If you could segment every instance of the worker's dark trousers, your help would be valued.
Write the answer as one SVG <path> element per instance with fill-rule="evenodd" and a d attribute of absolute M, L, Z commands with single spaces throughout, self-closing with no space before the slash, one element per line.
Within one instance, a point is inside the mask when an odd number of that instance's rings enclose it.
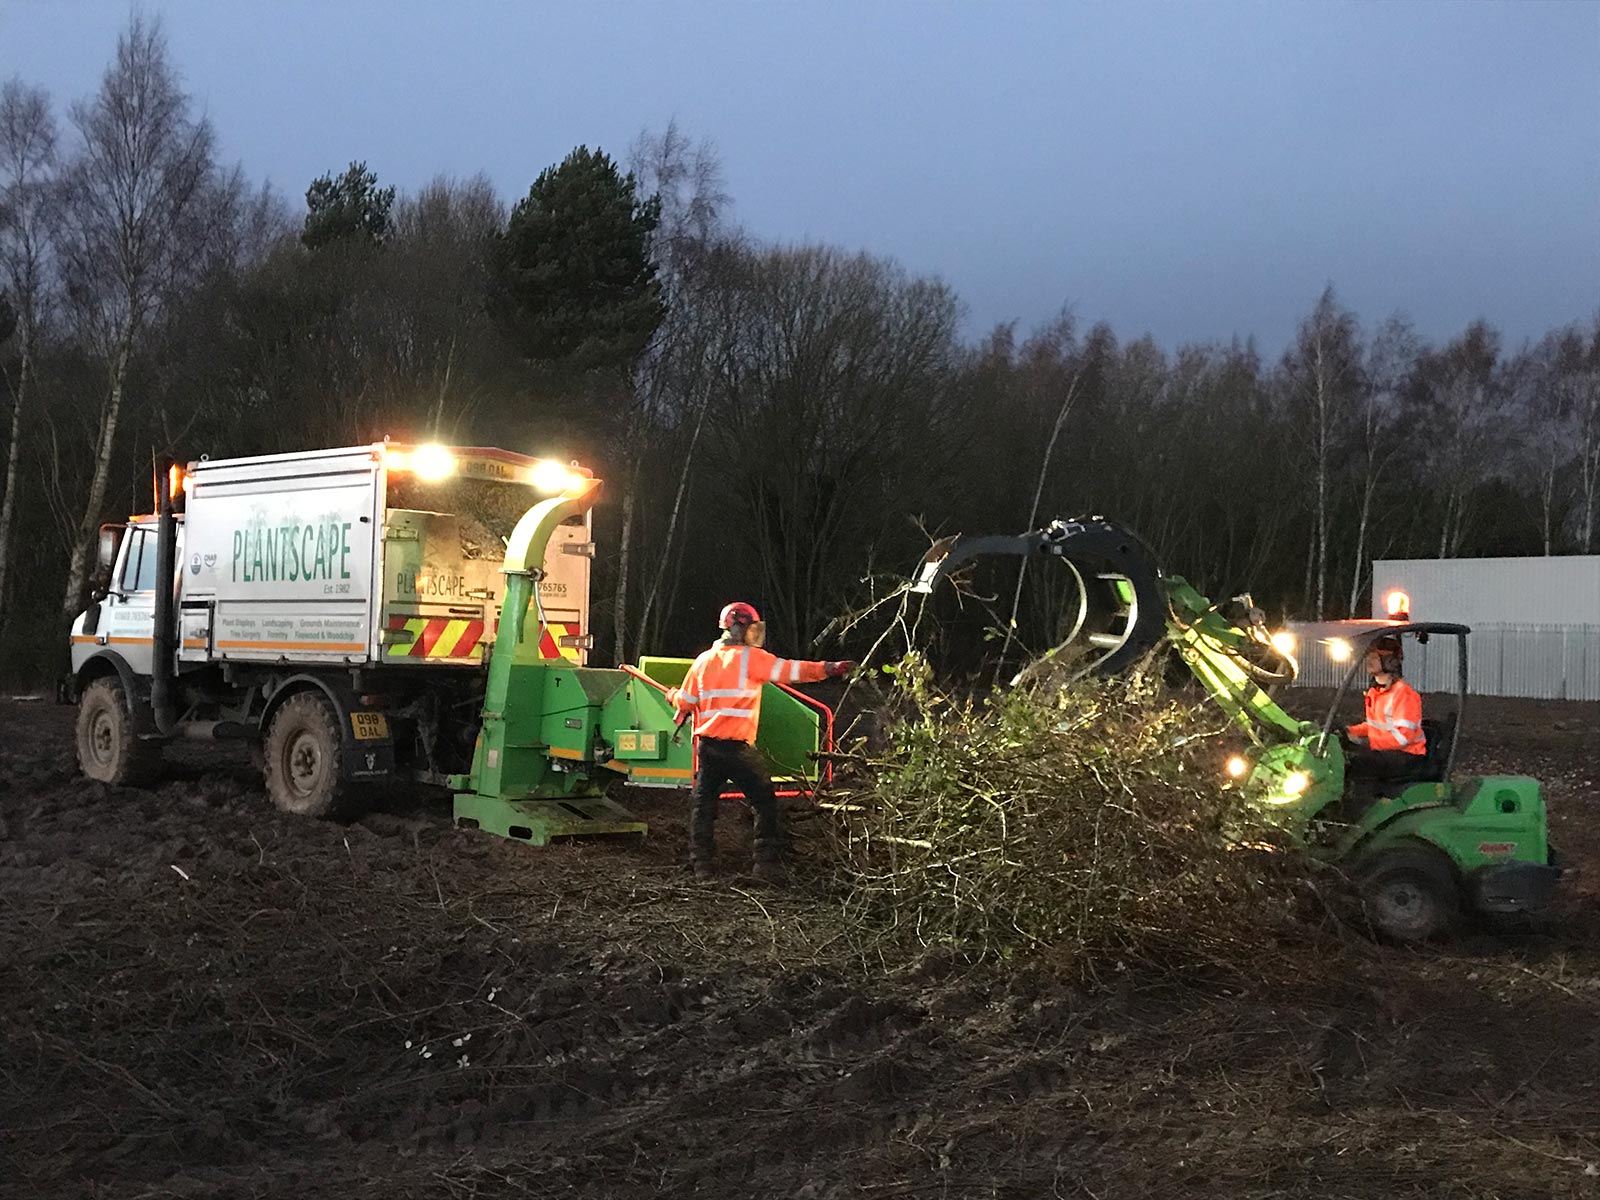
<path fill-rule="evenodd" d="M 1377 751 L 1358 745 L 1351 745 L 1345 749 L 1345 770 L 1347 778 L 1383 781 L 1407 777 L 1416 773 L 1423 756 L 1395 750 Z"/>
<path fill-rule="evenodd" d="M 777 862 L 782 858 L 783 842 L 776 797 L 764 762 L 752 744 L 738 740 L 701 737 L 698 741 L 698 767 L 694 782 L 691 818 L 690 852 L 692 860 L 710 862 L 719 800 L 724 784 L 731 781 L 744 793 L 754 811 L 754 859 L 759 862 Z"/>

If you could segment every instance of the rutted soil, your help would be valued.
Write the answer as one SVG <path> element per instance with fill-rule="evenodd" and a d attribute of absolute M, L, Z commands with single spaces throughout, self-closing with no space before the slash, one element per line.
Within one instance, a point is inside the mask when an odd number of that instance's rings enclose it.
<path fill-rule="evenodd" d="M 1529 932 L 1474 932 L 1445 948 L 1417 953 L 1352 944 L 1331 969 L 1267 972 L 1255 982 L 1112 964 L 1094 984 L 1066 985 L 1044 968 L 971 967 L 944 953 L 899 958 L 844 923 L 820 856 L 814 811 L 795 810 L 802 865 L 792 888 L 757 890 L 739 873 L 749 854 L 743 813 L 724 814 L 724 878 L 697 884 L 679 869 L 685 797 L 637 792 L 626 801 L 653 824 L 645 843 L 601 842 L 535 850 L 449 829 L 444 805 L 411 797 L 348 826 L 295 820 L 274 814 L 242 757 L 191 746 L 150 789 L 112 789 L 82 781 L 72 760 L 72 711 L 41 704 L 0 703 L 0 1196 L 67 1197 L 758 1196 L 849 1197 L 1600 1195 L 1600 924 L 1594 906 L 1600 856 L 1600 706 L 1475 700 L 1462 767 L 1532 773 L 1546 780 L 1556 840 L 1581 869 L 1556 911 Z"/>

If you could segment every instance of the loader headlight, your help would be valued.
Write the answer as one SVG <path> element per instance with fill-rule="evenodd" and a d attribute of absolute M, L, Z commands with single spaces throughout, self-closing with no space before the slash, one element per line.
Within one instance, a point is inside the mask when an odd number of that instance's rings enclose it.
<path fill-rule="evenodd" d="M 550 493 L 558 493 L 568 490 L 579 477 L 562 464 L 551 460 L 540 460 L 530 469 L 529 480 L 532 485 L 542 491 Z"/>
<path fill-rule="evenodd" d="M 1296 646 L 1296 639 L 1293 633 L 1285 630 L 1273 633 L 1270 638 L 1271 645 L 1282 654 L 1292 654 Z"/>
<path fill-rule="evenodd" d="M 1333 638 L 1326 641 L 1327 652 L 1330 659 L 1335 662 L 1344 662 L 1349 661 L 1352 655 L 1352 649 L 1349 642 L 1340 638 Z"/>
<path fill-rule="evenodd" d="M 1295 771 L 1288 774 L 1284 780 L 1282 790 L 1286 796 L 1294 797 L 1303 794 L 1310 784 L 1310 776 L 1304 771 Z"/>
<path fill-rule="evenodd" d="M 1235 755 L 1226 762 L 1226 773 L 1231 777 L 1237 779 L 1242 777 L 1249 771 L 1249 763 L 1244 757 Z"/>

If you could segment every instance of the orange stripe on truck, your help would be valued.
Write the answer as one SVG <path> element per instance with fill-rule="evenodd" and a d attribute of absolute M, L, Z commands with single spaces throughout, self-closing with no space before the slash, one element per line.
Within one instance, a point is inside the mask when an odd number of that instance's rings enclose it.
<path fill-rule="evenodd" d="M 282 641 L 218 640 L 216 644 L 219 649 L 248 649 L 340 653 L 360 653 L 366 650 L 366 643 L 296 642 Z"/>

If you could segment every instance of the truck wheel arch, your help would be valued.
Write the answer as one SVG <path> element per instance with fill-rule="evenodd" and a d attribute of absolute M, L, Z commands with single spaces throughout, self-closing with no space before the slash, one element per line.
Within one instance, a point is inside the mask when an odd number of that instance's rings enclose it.
<path fill-rule="evenodd" d="M 348 723 L 350 708 L 348 694 L 343 695 L 319 676 L 310 674 L 298 674 L 289 677 L 276 687 L 267 698 L 257 726 L 264 736 L 278 709 L 292 697 L 309 690 L 320 691 L 333 706 L 344 724 Z"/>
<path fill-rule="evenodd" d="M 112 650 L 105 649 L 97 652 L 86 660 L 73 677 L 73 703 L 78 703 L 86 689 L 97 680 L 109 677 L 117 677 L 130 706 L 135 730 L 143 737 L 158 736 L 158 731 L 148 703 L 149 691 L 149 680 L 135 672 L 122 655 Z"/>
<path fill-rule="evenodd" d="M 97 679 L 113 674 L 119 677 L 126 694 L 131 698 L 140 695 L 139 679 L 122 655 L 115 651 L 102 649 L 88 658 L 74 675 L 75 696 L 80 695 L 86 687 Z"/>

